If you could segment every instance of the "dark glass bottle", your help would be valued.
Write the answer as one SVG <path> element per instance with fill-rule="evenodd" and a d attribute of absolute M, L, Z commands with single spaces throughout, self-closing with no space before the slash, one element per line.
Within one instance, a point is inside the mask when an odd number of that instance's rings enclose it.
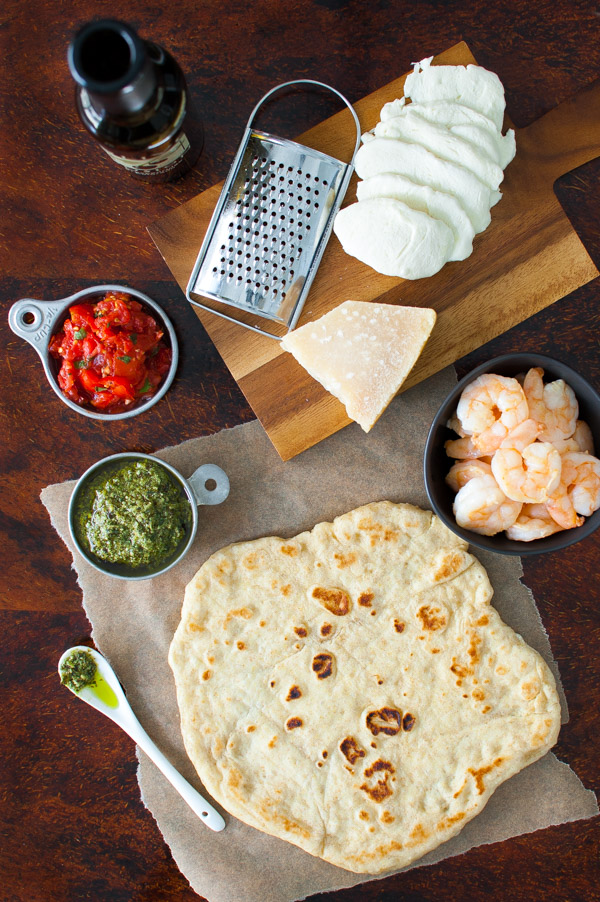
<path fill-rule="evenodd" d="M 78 112 L 85 127 L 99 142 L 108 155 L 135 176 L 152 181 L 167 181 L 184 174 L 193 166 L 202 148 L 203 136 L 201 123 L 190 110 L 184 76 L 174 58 L 158 45 L 141 39 L 133 28 L 117 20 L 105 19 L 86 24 L 78 32 L 69 46 L 68 55 L 69 68 L 76 82 L 76 103 Z"/>

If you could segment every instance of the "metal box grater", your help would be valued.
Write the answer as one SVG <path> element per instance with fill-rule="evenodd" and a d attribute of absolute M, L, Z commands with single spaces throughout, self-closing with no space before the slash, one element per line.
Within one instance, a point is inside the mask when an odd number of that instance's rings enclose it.
<path fill-rule="evenodd" d="M 276 86 L 262 98 L 251 113 L 244 135 L 228 174 L 189 281 L 186 296 L 192 304 L 265 335 L 278 339 L 295 326 L 330 235 L 334 218 L 344 198 L 353 170 L 354 157 L 360 143 L 360 126 L 357 115 L 348 100 L 334 88 L 313 80 L 295 80 Z M 352 160 L 348 164 L 298 143 L 254 129 L 252 124 L 260 108 L 274 93 L 295 85 L 313 85 L 332 91 L 348 106 L 354 118 L 357 134 Z"/>

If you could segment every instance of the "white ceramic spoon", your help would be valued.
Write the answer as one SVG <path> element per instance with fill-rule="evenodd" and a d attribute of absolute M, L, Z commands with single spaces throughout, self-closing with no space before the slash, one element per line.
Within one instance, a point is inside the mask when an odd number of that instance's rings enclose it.
<path fill-rule="evenodd" d="M 70 689 L 76 696 L 104 714 L 124 730 L 155 764 L 196 814 L 208 827 L 217 832 L 223 830 L 226 825 L 221 815 L 183 778 L 149 737 L 137 719 L 132 710 L 115 673 L 106 659 L 97 651 L 86 646 L 76 646 L 68 649 L 61 657 L 58 664 L 59 676 L 66 660 L 72 653 L 79 650 L 89 653 L 95 660 L 97 669 L 93 684 L 87 686 L 76 692 Z"/>

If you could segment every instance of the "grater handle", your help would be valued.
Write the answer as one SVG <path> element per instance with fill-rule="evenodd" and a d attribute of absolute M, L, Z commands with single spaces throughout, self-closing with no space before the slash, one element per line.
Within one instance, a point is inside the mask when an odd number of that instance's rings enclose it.
<path fill-rule="evenodd" d="M 361 127 L 356 113 L 352 105 L 344 95 L 336 89 L 325 83 L 310 79 L 298 79 L 279 84 L 266 93 L 256 105 L 251 113 L 246 127 L 251 130 L 252 124 L 259 110 L 272 95 L 288 87 L 298 85 L 310 85 L 320 87 L 333 93 L 347 106 L 351 113 L 355 123 L 357 135 L 351 162 L 353 165 L 354 158 L 359 148 L 361 139 Z"/>

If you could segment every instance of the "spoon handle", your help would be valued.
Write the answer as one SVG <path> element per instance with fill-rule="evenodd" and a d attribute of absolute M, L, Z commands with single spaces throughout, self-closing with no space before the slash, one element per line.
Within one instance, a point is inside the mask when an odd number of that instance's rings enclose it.
<path fill-rule="evenodd" d="M 132 712 L 127 721 L 119 723 L 122 727 L 159 769 L 204 824 L 216 832 L 223 830 L 226 824 L 221 814 L 201 796 L 174 767 L 150 738 Z"/>

